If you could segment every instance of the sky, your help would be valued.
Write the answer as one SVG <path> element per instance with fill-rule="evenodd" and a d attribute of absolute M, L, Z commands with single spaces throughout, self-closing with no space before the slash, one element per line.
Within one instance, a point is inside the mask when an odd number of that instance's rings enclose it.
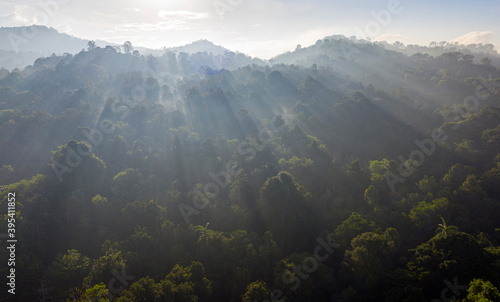
<path fill-rule="evenodd" d="M 500 43 L 500 1 L 492 0 L 467 1 L 463 0 L 362 0 L 358 1 L 346 0 L 184 0 L 180 1 L 150 0 L 0 0 L 0 26 L 6 27 L 36 24 L 55 28 L 59 31 L 88 40 L 101 40 L 122 44 L 128 40 L 135 46 L 158 48 L 184 45 L 197 40 L 206 39 L 218 45 L 256 57 L 267 59 L 286 51 L 293 51 L 297 45 L 308 46 L 327 36 L 338 34 L 379 41 L 385 40 L 391 43 L 397 41 L 407 44 L 427 45 L 431 42 L 449 41 L 463 44 L 492 43 L 498 51 Z"/>

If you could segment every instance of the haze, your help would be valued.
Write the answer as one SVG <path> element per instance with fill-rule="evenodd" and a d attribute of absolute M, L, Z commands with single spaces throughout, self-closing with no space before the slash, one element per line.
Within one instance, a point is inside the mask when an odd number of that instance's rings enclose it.
<path fill-rule="evenodd" d="M 201 39 L 206 39 L 228 48 L 240 51 L 249 55 L 267 59 L 284 52 L 293 50 L 299 44 L 307 46 L 328 35 L 336 34 L 369 38 L 373 41 L 385 40 L 390 43 L 398 41 L 408 44 L 428 45 L 432 41 L 449 41 L 463 44 L 490 43 L 498 47 L 500 40 L 497 34 L 500 26 L 496 19 L 500 11 L 500 4 L 495 1 L 460 2 L 454 1 L 371 1 L 298 1 L 240 0 L 142 1 L 128 0 L 124 1 L 66 0 L 57 2 L 51 1 L 21 1 L 8 0 L 0 2 L 0 26 L 7 27 L 39 24 L 54 28 L 61 32 L 86 39 L 99 39 L 121 44 L 129 39 L 135 46 L 154 48 L 177 46 Z M 395 13 L 380 15 L 381 10 L 386 12 L 391 4 Z M 379 28 L 373 27 L 374 22 L 378 22 Z"/>

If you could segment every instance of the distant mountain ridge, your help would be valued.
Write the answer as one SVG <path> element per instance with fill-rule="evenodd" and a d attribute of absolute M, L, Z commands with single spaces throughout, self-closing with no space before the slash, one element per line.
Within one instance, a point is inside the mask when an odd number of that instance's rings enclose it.
<path fill-rule="evenodd" d="M 222 55 L 230 50 L 222 46 L 217 45 L 205 39 L 200 39 L 202 40 L 195 41 L 189 44 L 181 46 L 174 47 L 162 48 L 162 49 L 171 51 L 178 52 L 178 53 L 183 52 L 191 54 L 200 52 L 204 52 L 211 53 L 215 55 Z"/>
<path fill-rule="evenodd" d="M 89 40 L 78 38 L 65 33 L 62 33 L 53 28 L 37 25 L 17 27 L 0 27 L 0 41 L 4 41 L 0 45 L 0 67 L 11 69 L 18 68 L 24 68 L 25 66 L 32 65 L 37 58 L 49 56 L 53 54 L 62 54 L 66 53 L 75 54 L 86 48 Z M 100 40 L 96 40 L 96 46 L 115 45 L 115 44 Z"/>
<path fill-rule="evenodd" d="M 32 26 L 16 27 L 4 27 L 0 28 L 0 40 L 7 42 L 0 44 L 0 50 L 19 52 L 37 52 L 43 54 L 62 53 L 66 52 L 71 53 L 77 53 L 86 47 L 88 40 L 86 40 L 63 33 L 61 33 L 55 29 L 37 25 L 30 25 Z"/>
<path fill-rule="evenodd" d="M 359 54 L 366 54 L 366 50 L 393 51 L 409 56 L 421 53 L 437 56 L 451 52 L 460 52 L 466 55 L 474 55 L 476 63 L 485 57 L 489 58 L 493 66 L 500 66 L 500 56 L 491 44 L 481 45 L 461 45 L 457 43 L 435 42 L 428 46 L 412 45 L 405 45 L 400 42 L 390 44 L 384 41 L 380 42 L 373 42 L 340 35 L 332 35 L 319 40 L 313 45 L 306 47 L 299 47 L 293 51 L 288 51 L 278 55 L 270 60 L 263 60 L 246 55 L 235 50 L 232 51 L 224 47 L 203 39 L 181 46 L 169 47 L 165 46 L 159 49 L 154 49 L 138 46 L 133 47 L 142 55 L 161 56 L 168 52 L 192 54 L 203 53 L 211 54 L 221 62 L 214 64 L 219 68 L 238 68 L 248 64 L 294 64 L 308 67 L 319 60 L 324 62 L 325 56 L 329 57 L 329 64 L 337 65 L 339 57 L 343 62 L 343 57 L 355 57 Z M 89 40 L 62 33 L 53 28 L 37 25 L 18 27 L 0 27 L 0 34 L 0 58 L 0 67 L 9 69 L 22 68 L 33 64 L 36 59 L 53 55 L 51 54 L 61 55 L 65 53 L 75 54 L 87 48 Z M 101 40 L 95 40 L 97 47 L 104 47 L 108 45 L 118 48 L 120 45 Z M 239 64 L 232 64 L 224 63 L 229 55 L 231 61 L 237 60 Z"/>
<path fill-rule="evenodd" d="M 37 52 L 45 55 L 68 53 L 75 54 L 87 48 L 88 39 L 84 39 L 60 32 L 53 28 L 37 25 L 17 27 L 0 27 L 0 41 L 6 41 L 0 44 L 0 50 L 6 51 L 23 52 Z M 211 53 L 215 55 L 222 55 L 230 50 L 222 46 L 213 43 L 205 39 L 201 39 L 185 45 L 172 47 L 163 47 L 159 49 L 154 49 L 138 46 L 137 49 L 146 53 L 153 52 L 161 52 L 162 55 L 165 51 L 182 52 L 191 54 L 199 52 L 204 52 Z M 101 47 L 108 45 L 117 46 L 117 44 L 101 40 L 95 40 L 96 46 Z"/>
<path fill-rule="evenodd" d="M 0 41 L 6 41 L 0 44 L 0 66 L 8 69 L 21 68 L 32 64 L 38 57 L 47 57 L 53 54 L 60 55 L 66 53 L 75 54 L 87 48 L 88 39 L 84 39 L 60 32 L 53 28 L 37 25 L 17 27 L 0 27 Z M 138 46 L 134 48 L 144 55 L 149 55 L 160 56 L 169 51 L 179 53 L 195 54 L 196 53 L 211 53 L 215 56 L 223 56 L 233 51 L 221 46 L 213 43 L 207 40 L 202 39 L 185 45 L 172 47 L 163 47 L 159 49 L 154 49 Z M 120 45 L 109 42 L 102 40 L 95 40 L 97 47 L 104 47 L 110 45 L 116 47 Z M 242 54 L 247 62 L 251 62 L 252 58 Z"/>

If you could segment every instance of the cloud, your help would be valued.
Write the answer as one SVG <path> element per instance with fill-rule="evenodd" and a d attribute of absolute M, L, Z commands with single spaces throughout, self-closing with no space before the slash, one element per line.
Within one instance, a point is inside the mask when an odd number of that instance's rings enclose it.
<path fill-rule="evenodd" d="M 167 11 L 163 10 L 159 12 L 158 11 L 158 16 L 164 19 L 169 20 L 174 19 L 191 20 L 195 20 L 206 19 L 210 17 L 210 15 L 206 13 L 193 12 L 189 11 Z"/>
<path fill-rule="evenodd" d="M 71 34 L 72 30 L 72 26 L 70 24 L 64 23 L 65 24 L 60 24 L 56 26 L 53 27 L 58 30 L 58 31 L 62 33 Z"/>
<path fill-rule="evenodd" d="M 1 25 L 6 24 L 10 24 L 8 23 L 14 22 L 17 13 L 13 12 L 15 13 L 4 14 L 6 15 L 0 15 L 0 23 Z"/>
<path fill-rule="evenodd" d="M 492 42 L 492 37 L 493 39 L 494 32 L 490 31 L 473 31 L 475 32 L 470 32 L 466 34 L 456 38 L 450 41 L 451 42 L 457 42 L 460 44 L 468 45 L 471 44 L 477 44 L 481 43 L 484 44 L 488 44 Z"/>
<path fill-rule="evenodd" d="M 33 20 L 23 17 L 19 12 L 15 11 L 4 15 L 0 15 L 0 25 L 5 26 L 20 26 L 33 23 Z"/>
<path fill-rule="evenodd" d="M 377 36 L 372 40 L 376 42 L 382 41 L 385 41 L 389 43 L 393 43 L 397 41 L 405 43 L 408 39 L 407 37 L 401 34 L 393 34 L 388 33 Z"/>
<path fill-rule="evenodd" d="M 187 30 L 191 29 L 187 25 L 186 27 L 186 22 L 181 20 L 171 20 L 169 21 L 165 21 L 154 23 L 133 23 L 120 25 L 115 27 L 113 31 L 107 31 L 110 33 L 117 31 L 130 31 L 137 32 L 144 31 L 148 32 L 159 31 Z"/>

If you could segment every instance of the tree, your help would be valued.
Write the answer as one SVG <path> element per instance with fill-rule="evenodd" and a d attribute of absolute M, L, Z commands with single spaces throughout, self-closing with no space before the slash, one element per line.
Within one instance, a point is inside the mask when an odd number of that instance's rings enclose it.
<path fill-rule="evenodd" d="M 91 40 L 92 41 L 88 41 L 87 45 L 88 51 L 91 51 L 95 49 L 96 48 L 96 44 L 95 41 Z"/>
<path fill-rule="evenodd" d="M 379 205 L 380 199 L 377 189 L 372 185 L 371 185 L 365 190 L 364 195 L 364 200 L 370 205 L 375 207 Z"/>
<path fill-rule="evenodd" d="M 429 202 L 423 201 L 418 203 L 410 212 L 408 216 L 412 222 L 418 226 L 426 231 L 430 231 L 437 225 L 439 221 L 439 217 L 448 214 L 449 201 L 445 198 L 440 198 Z"/>
<path fill-rule="evenodd" d="M 200 225 L 199 225 L 194 228 L 194 231 L 199 234 L 198 238 L 197 243 L 204 247 L 207 247 L 212 239 L 212 238 L 216 236 L 217 232 L 209 229 L 208 227 L 210 223 L 208 221 L 204 227 Z"/>
<path fill-rule="evenodd" d="M 482 60 L 481 58 L 481 63 L 485 66 L 491 66 L 492 64 L 492 60 L 490 58 L 486 57 L 485 56 Z"/>
<path fill-rule="evenodd" d="M 343 266 L 343 270 L 347 278 L 353 278 L 351 284 L 362 284 L 372 290 L 376 288 L 379 277 L 391 268 L 392 263 L 391 258 L 397 250 L 400 243 L 398 232 L 395 229 L 391 228 L 386 230 L 384 234 L 379 234 L 372 232 L 367 232 L 359 235 L 351 241 L 351 249 L 345 251 Z"/>
<path fill-rule="evenodd" d="M 309 190 L 311 190 L 320 183 L 314 176 L 315 174 L 314 167 L 314 163 L 311 159 L 307 158 L 302 158 L 294 156 L 289 160 L 285 160 L 284 158 L 280 159 L 279 163 L 281 167 L 291 173 L 297 180 L 299 182 L 305 187 Z"/>
<path fill-rule="evenodd" d="M 92 288 L 87 289 L 83 298 L 82 301 L 91 301 L 104 302 L 108 302 L 109 300 L 109 291 L 105 284 L 103 283 L 102 283 L 94 285 Z"/>
<path fill-rule="evenodd" d="M 240 169 L 231 183 L 230 188 L 230 192 L 229 196 L 232 202 L 238 205 L 242 205 L 246 207 L 252 208 L 254 205 L 254 198 L 255 200 L 254 194 L 249 182 L 247 174 L 244 169 Z"/>
<path fill-rule="evenodd" d="M 261 301 L 268 300 L 270 296 L 270 292 L 267 288 L 267 286 L 265 282 L 261 281 L 254 281 L 248 285 L 244 294 L 242 298 L 242 302 L 248 302 Z"/>
<path fill-rule="evenodd" d="M 83 283 L 89 286 L 103 282 L 107 284 L 110 279 L 111 281 L 114 277 L 113 273 L 118 273 L 120 274 L 126 272 L 126 262 L 123 257 L 121 251 L 118 250 L 116 244 L 112 244 L 109 240 L 103 244 L 103 248 L 106 254 L 94 260 L 93 259 L 88 275 L 83 279 Z"/>
<path fill-rule="evenodd" d="M 446 222 L 443 217 L 441 217 L 442 223 L 440 224 L 438 224 L 438 229 L 437 227 L 436 233 L 441 234 L 446 237 L 450 233 L 457 232 L 459 231 L 457 227 L 455 226 L 448 226 Z"/>
<path fill-rule="evenodd" d="M 467 54 L 463 55 L 463 58 L 464 62 L 469 63 L 467 64 L 472 64 L 474 59 L 474 56 L 470 54 Z"/>
<path fill-rule="evenodd" d="M 467 301 L 482 302 L 493 302 L 500 301 L 500 291 L 489 281 L 485 281 L 481 279 L 473 279 L 469 284 L 467 291 L 468 293 L 467 297 Z"/>
<path fill-rule="evenodd" d="M 443 180 L 444 184 L 455 190 L 456 189 L 466 180 L 469 175 L 473 175 L 477 172 L 476 169 L 470 166 L 466 166 L 459 164 L 455 164 L 457 165 L 452 166 L 448 172 L 443 178 Z"/>
<path fill-rule="evenodd" d="M 392 45 L 397 48 L 400 49 L 404 49 L 405 47 L 405 45 L 403 43 L 399 41 L 395 41 Z"/>
<path fill-rule="evenodd" d="M 375 222 L 370 222 L 366 219 L 362 217 L 359 213 L 353 212 L 349 218 L 342 222 L 335 230 L 332 235 L 335 240 L 335 242 L 339 242 L 343 248 L 347 248 L 350 244 L 352 239 L 357 236 L 363 233 L 373 231 L 375 230 Z"/>
<path fill-rule="evenodd" d="M 144 277 L 133 283 L 126 291 L 122 293 L 120 298 L 116 301 L 125 301 L 148 302 L 154 302 L 165 301 L 161 299 L 164 295 L 163 290 L 161 284 L 157 284 L 152 278 L 148 277 Z"/>
<path fill-rule="evenodd" d="M 60 182 L 64 183 L 70 189 L 78 185 L 88 194 L 102 186 L 104 174 L 107 168 L 106 164 L 98 157 L 93 153 L 94 147 L 90 143 L 86 142 L 71 140 L 65 145 L 59 146 L 57 150 L 53 151 L 52 166 L 53 170 Z"/>
<path fill-rule="evenodd" d="M 261 270 L 264 274 L 264 276 L 270 276 L 272 263 L 279 259 L 281 255 L 281 252 L 273 238 L 271 231 L 266 231 L 263 236 L 263 244 L 259 246 L 258 251 L 258 258 L 260 262 L 264 264 L 261 268 Z"/>
<path fill-rule="evenodd" d="M 115 53 L 117 52 L 115 47 L 111 46 L 112 45 L 107 45 L 104 49 L 106 52 L 111 53 Z"/>
<path fill-rule="evenodd" d="M 364 175 L 364 169 L 362 169 L 361 164 L 357 158 L 349 164 L 346 171 L 348 176 L 349 182 L 349 189 L 352 194 L 359 194 L 362 199 L 363 189 L 368 187 L 369 182 L 370 178 Z"/>
<path fill-rule="evenodd" d="M 184 267 L 176 265 L 169 274 L 165 277 L 164 281 L 169 281 L 177 285 L 177 289 L 174 291 L 175 297 L 174 301 L 190 301 L 184 295 L 182 288 L 186 286 L 192 288 L 192 294 L 198 297 L 199 301 L 208 301 L 212 293 L 212 282 L 206 278 L 205 270 L 201 262 L 192 262 L 189 267 Z"/>
<path fill-rule="evenodd" d="M 130 41 L 126 41 L 123 46 L 124 52 L 127 54 L 129 54 L 133 51 L 133 47 L 131 42 Z"/>
<path fill-rule="evenodd" d="M 421 180 L 416 183 L 417 187 L 424 193 L 434 193 L 437 187 L 437 183 L 434 176 L 431 176 L 425 175 Z"/>
<path fill-rule="evenodd" d="M 152 228 L 157 226 L 161 214 L 163 209 L 159 206 L 158 201 L 152 200 L 138 201 L 133 202 L 129 203 L 122 209 L 122 213 L 124 221 L 124 227 L 130 228 L 137 225 L 144 227 L 148 227 Z"/>
<path fill-rule="evenodd" d="M 469 194 L 474 194 L 477 199 L 481 199 L 481 198 L 483 194 L 483 190 L 481 186 L 481 181 L 474 175 L 468 175 L 466 179 L 462 184 L 459 189 L 460 190 Z"/>
<path fill-rule="evenodd" d="M 65 297 L 67 290 L 80 285 L 83 279 L 88 273 L 90 269 L 90 259 L 87 257 L 81 254 L 76 250 L 68 250 L 66 254 L 60 256 L 59 254 L 45 274 L 43 278 L 47 284 L 56 288 L 56 292 L 55 294 L 57 298 Z"/>
<path fill-rule="evenodd" d="M 143 177 L 139 170 L 131 168 L 128 168 L 123 171 L 115 175 L 112 179 L 112 190 L 115 194 L 115 196 L 127 201 L 131 201 L 140 194 L 140 190 Z"/>
<path fill-rule="evenodd" d="M 487 250 L 483 249 L 474 237 L 468 234 L 456 231 L 458 232 L 448 232 L 447 236 L 437 234 L 428 241 L 419 245 L 414 251 L 414 255 L 408 265 L 409 268 L 421 278 L 427 284 L 438 284 L 450 276 L 460 276 L 461 280 L 469 280 L 473 277 L 478 276 L 484 276 L 489 277 L 494 273 L 495 267 L 493 264 L 495 258 Z"/>
<path fill-rule="evenodd" d="M 293 297 L 293 301 L 328 301 L 334 291 L 332 287 L 336 282 L 333 270 L 321 261 L 317 261 L 312 254 L 306 253 L 294 253 L 289 256 L 279 261 L 274 268 L 275 286 L 283 292 L 283 296 L 277 298 Z"/>
<path fill-rule="evenodd" d="M 276 236 L 278 244 L 282 249 L 297 249 L 300 247 L 291 243 L 301 236 L 304 240 L 307 232 L 307 226 L 312 227 L 314 222 L 310 220 L 310 211 L 307 206 L 307 193 L 304 188 L 295 182 L 291 174 L 287 172 L 280 172 L 278 175 L 268 179 L 260 189 L 260 197 L 259 206 L 263 214 L 264 219 L 274 236 Z"/>

